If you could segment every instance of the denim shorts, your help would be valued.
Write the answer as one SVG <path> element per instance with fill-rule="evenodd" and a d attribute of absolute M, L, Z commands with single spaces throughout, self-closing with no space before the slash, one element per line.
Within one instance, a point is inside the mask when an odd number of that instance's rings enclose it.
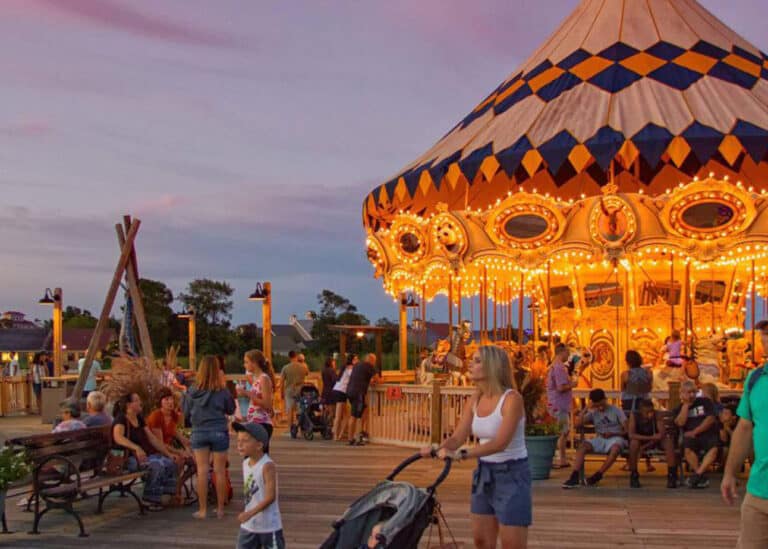
<path fill-rule="evenodd" d="M 494 515 L 503 526 L 528 527 L 532 522 L 532 500 L 531 477 L 528 459 L 525 458 L 498 463 L 478 461 L 478 466 L 473 473 L 471 503 L 471 513 L 481 515 Z"/>
<path fill-rule="evenodd" d="M 229 433 L 226 431 L 193 431 L 190 438 L 191 444 L 191 448 L 194 450 L 207 449 L 217 453 L 228 451 L 230 443 Z"/>

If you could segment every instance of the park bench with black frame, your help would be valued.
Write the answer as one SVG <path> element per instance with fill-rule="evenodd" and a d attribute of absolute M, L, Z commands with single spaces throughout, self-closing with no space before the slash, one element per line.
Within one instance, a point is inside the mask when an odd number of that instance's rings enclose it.
<path fill-rule="evenodd" d="M 50 510 L 61 509 L 74 517 L 78 523 L 81 537 L 87 536 L 83 523 L 73 504 L 84 498 L 88 491 L 98 489 L 98 503 L 96 514 L 102 513 L 105 499 L 112 493 L 117 492 L 122 496 L 131 495 L 137 502 L 140 514 L 144 515 L 145 509 L 141 500 L 133 490 L 133 485 L 144 475 L 143 471 L 121 473 L 117 475 L 109 475 L 105 470 L 106 459 L 112 447 L 112 426 L 103 426 L 57 433 L 19 437 L 7 441 L 6 445 L 26 452 L 33 469 L 30 503 L 34 505 L 34 522 L 31 534 L 39 534 L 39 524 L 42 517 Z M 41 511 L 41 499 L 46 505 Z"/>

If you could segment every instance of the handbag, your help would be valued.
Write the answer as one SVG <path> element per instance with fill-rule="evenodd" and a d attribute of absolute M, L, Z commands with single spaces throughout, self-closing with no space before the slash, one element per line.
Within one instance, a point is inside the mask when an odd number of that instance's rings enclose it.
<path fill-rule="evenodd" d="M 111 448 L 107 456 L 104 468 L 107 475 L 114 476 L 120 475 L 125 468 L 129 456 L 125 448 L 114 447 L 116 448 Z M 126 420 L 126 438 L 130 438 L 130 421 Z"/>

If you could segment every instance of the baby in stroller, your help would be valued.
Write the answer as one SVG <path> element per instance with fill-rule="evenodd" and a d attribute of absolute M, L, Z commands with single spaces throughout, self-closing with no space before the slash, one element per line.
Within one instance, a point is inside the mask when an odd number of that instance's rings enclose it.
<path fill-rule="evenodd" d="M 325 440 L 330 440 L 333 436 L 332 429 L 329 422 L 323 412 L 323 407 L 318 389 L 313 385 L 307 384 L 302 387 L 298 396 L 298 407 L 297 424 L 291 426 L 290 430 L 292 438 L 297 438 L 300 429 L 305 440 L 313 440 L 315 432 L 320 432 Z"/>

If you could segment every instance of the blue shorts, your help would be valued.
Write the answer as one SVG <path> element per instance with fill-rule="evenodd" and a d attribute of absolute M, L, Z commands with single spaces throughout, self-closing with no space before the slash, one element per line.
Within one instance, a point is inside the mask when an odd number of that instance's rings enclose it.
<path fill-rule="evenodd" d="M 230 442 L 229 433 L 226 431 L 193 431 L 190 438 L 191 446 L 192 450 L 208 449 L 215 453 L 227 452 L 229 448 Z"/>
<path fill-rule="evenodd" d="M 532 504 L 531 477 L 528 459 L 524 458 L 500 463 L 494 463 L 478 461 L 478 468 L 473 472 L 471 503 L 471 513 L 481 515 L 494 515 L 501 525 L 507 526 L 526 527 L 532 524 Z"/>

